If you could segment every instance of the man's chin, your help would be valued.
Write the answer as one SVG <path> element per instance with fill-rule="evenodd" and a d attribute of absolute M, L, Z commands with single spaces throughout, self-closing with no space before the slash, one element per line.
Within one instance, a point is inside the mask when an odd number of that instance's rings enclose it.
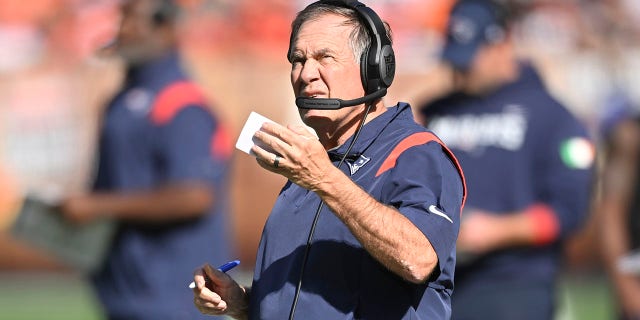
<path fill-rule="evenodd" d="M 327 110 L 305 109 L 299 109 L 299 114 L 301 119 L 307 126 L 314 127 L 314 125 L 318 125 L 326 122 L 330 122 L 331 118 L 327 116 Z"/>

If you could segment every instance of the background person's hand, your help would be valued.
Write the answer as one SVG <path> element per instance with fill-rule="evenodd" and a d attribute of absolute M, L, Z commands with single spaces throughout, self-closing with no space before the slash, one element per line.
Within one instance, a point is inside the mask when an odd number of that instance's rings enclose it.
<path fill-rule="evenodd" d="M 461 224 L 459 235 L 457 242 L 457 249 L 462 252 L 468 254 L 477 255 L 484 254 L 499 247 L 501 240 L 501 233 L 503 226 L 501 217 L 480 211 L 474 211 L 465 216 Z"/>
<path fill-rule="evenodd" d="M 93 205 L 92 205 L 90 197 L 84 196 L 74 196 L 68 198 L 59 204 L 59 208 L 62 214 L 66 220 L 72 223 L 80 225 L 88 223 L 92 221 L 97 217 L 93 210 Z"/>
<path fill-rule="evenodd" d="M 246 318 L 248 309 L 248 299 L 246 290 L 228 275 L 207 264 L 195 270 L 194 275 L 195 288 L 193 289 L 194 295 L 194 304 L 201 313 L 211 315 L 229 315 L 240 320 Z"/>

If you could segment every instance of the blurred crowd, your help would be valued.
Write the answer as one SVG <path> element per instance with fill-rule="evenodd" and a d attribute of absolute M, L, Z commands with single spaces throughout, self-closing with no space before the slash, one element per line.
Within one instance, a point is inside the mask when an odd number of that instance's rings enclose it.
<path fill-rule="evenodd" d="M 124 78 L 124 65 L 111 51 L 119 20 L 118 0 L 3 0 L 0 12 L 0 231 L 10 228 L 22 197 L 29 193 L 53 199 L 86 190 L 94 177 L 100 116 L 107 101 L 116 92 Z M 599 147 L 605 143 L 605 137 L 622 118 L 637 114 L 640 100 L 640 3 L 636 0 L 513 0 L 519 10 L 514 34 L 519 54 L 532 60 L 538 67 L 551 92 L 587 125 Z M 290 23 L 295 13 L 312 1 L 266 0 L 180 0 L 180 48 L 190 73 L 203 89 L 220 119 L 228 124 L 232 139 L 236 138 L 249 112 L 256 111 L 282 124 L 299 123 L 289 83 L 289 65 L 285 56 L 289 39 Z M 429 100 L 449 89 L 451 80 L 438 60 L 449 9 L 455 0 L 375 0 L 367 3 L 392 25 L 397 63 L 396 81 L 389 91 L 389 101 L 401 99 L 416 105 Z M 232 217 L 236 247 L 244 268 L 252 269 L 260 232 L 270 208 L 284 181 L 256 166 L 254 158 L 235 152 L 232 161 L 230 178 Z M 567 245 L 567 269 L 573 272 L 603 272 L 598 223 L 602 210 L 594 210 L 582 231 Z M 30 268 L 33 260 L 25 259 L 23 263 L 8 254 L 0 255 L 0 270 Z M 593 194 L 593 203 L 597 202 L 601 194 L 599 182 Z M 5 248 L 7 239 L 2 235 L 0 248 Z M 606 159 L 602 156 L 598 163 L 601 168 Z"/>

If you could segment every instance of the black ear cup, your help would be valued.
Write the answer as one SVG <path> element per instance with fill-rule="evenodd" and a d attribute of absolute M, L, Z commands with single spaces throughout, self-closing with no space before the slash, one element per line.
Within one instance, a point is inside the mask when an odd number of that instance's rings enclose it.
<path fill-rule="evenodd" d="M 368 92 L 369 79 L 368 76 L 368 64 L 367 66 L 368 55 L 370 48 L 366 48 L 362 54 L 360 60 L 360 71 L 361 81 L 364 89 Z"/>
<path fill-rule="evenodd" d="M 358 1 L 345 1 L 347 7 L 353 8 L 358 14 L 371 35 L 371 44 L 365 51 L 361 60 L 361 77 L 363 80 L 363 86 L 367 94 L 386 89 L 391 85 L 395 75 L 395 57 L 387 31 L 383 22 L 373 10 Z"/>
<path fill-rule="evenodd" d="M 369 55 L 372 54 L 371 49 L 366 50 L 362 55 L 361 66 L 361 77 L 363 84 L 363 86 L 368 94 L 388 88 L 392 83 L 395 76 L 395 56 L 391 45 L 386 45 L 376 53 L 375 60 L 377 63 L 371 63 L 369 60 Z"/>
<path fill-rule="evenodd" d="M 392 45 L 387 45 L 382 48 L 380 60 L 381 62 L 379 67 L 380 71 L 380 77 L 384 86 L 387 88 L 390 86 L 393 81 L 395 74 L 395 55 L 391 46 Z"/>

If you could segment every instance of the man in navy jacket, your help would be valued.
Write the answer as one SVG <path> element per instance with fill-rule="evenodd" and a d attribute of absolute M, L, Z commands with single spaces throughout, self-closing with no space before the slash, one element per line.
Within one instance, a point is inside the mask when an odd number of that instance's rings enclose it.
<path fill-rule="evenodd" d="M 203 94 L 182 68 L 175 31 L 178 8 L 171 0 L 132 0 L 123 2 L 121 9 L 123 17 L 115 49 L 127 64 L 126 78 L 122 88 L 114 97 L 104 112 L 99 145 L 99 163 L 93 192 L 68 198 L 62 206 L 67 218 L 78 223 L 106 217 L 118 222 L 117 233 L 104 264 L 91 278 L 109 319 L 198 319 L 202 316 L 193 308 L 190 290 L 186 288 L 194 266 L 206 261 L 219 264 L 231 258 L 227 193 L 227 174 L 231 145 L 223 125 L 213 113 Z"/>
<path fill-rule="evenodd" d="M 463 216 L 457 245 L 458 257 L 453 298 L 453 319 L 552 319 L 554 310 L 554 284 L 561 256 L 561 242 L 580 226 L 588 210 L 592 174 L 593 146 L 583 125 L 549 94 L 534 67 L 516 58 L 508 27 L 509 13 L 505 8 L 487 0 L 461 0 L 452 9 L 442 60 L 452 65 L 456 91 L 421 108 L 424 124 L 441 137 L 460 161 L 467 179 L 469 195 Z"/>
<path fill-rule="evenodd" d="M 207 314 L 226 314 L 239 319 L 348 319 L 450 319 L 455 261 L 455 244 L 465 192 L 463 177 L 455 159 L 433 134 L 415 122 L 409 105 L 403 102 L 387 108 L 382 99 L 375 96 L 339 109 L 322 110 L 298 104 L 301 120 L 315 130 L 317 137 L 302 127 L 266 123 L 252 136 L 258 143 L 251 148 L 262 168 L 288 178 L 266 222 L 260 243 L 252 287 L 241 287 L 227 275 L 207 265 L 195 273 L 194 301 L 198 309 Z M 336 99 L 353 100 L 370 94 L 369 90 L 385 93 L 376 86 L 366 86 L 378 78 L 377 73 L 361 77 L 361 63 L 369 63 L 370 59 L 360 58 L 375 52 L 363 53 L 366 48 L 390 48 L 390 40 L 380 18 L 357 1 L 318 1 L 300 12 L 294 21 L 288 58 L 291 63 L 291 84 L 296 97 L 311 104 Z M 389 64 L 379 69 L 393 71 L 394 58 L 390 51 L 380 50 L 377 61 Z M 367 21 L 379 22 L 374 30 Z"/>

